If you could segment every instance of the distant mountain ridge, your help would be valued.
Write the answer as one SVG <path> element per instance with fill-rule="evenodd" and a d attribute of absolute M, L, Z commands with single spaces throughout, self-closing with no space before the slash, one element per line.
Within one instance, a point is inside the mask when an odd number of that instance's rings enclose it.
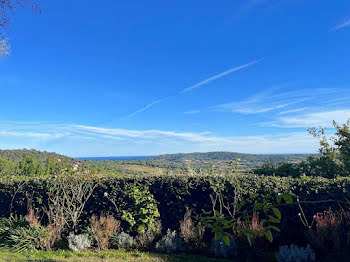
<path fill-rule="evenodd" d="M 237 160 L 238 158 L 242 161 L 253 162 L 271 162 L 275 163 L 296 162 L 300 162 L 305 160 L 313 154 L 270 154 L 272 155 L 264 154 L 266 155 L 260 154 L 249 154 L 233 152 L 207 152 L 205 153 L 188 153 L 166 154 L 158 156 L 152 159 L 155 160 L 168 161 L 179 162 L 188 160 L 197 161 L 222 161 Z"/>
<path fill-rule="evenodd" d="M 19 163 L 25 155 L 30 156 L 34 156 L 40 162 L 44 162 L 49 158 L 54 158 L 63 160 L 69 162 L 74 162 L 77 160 L 90 160 L 101 161 L 105 160 L 114 161 L 120 161 L 131 160 L 136 161 L 140 160 L 177 162 L 190 161 L 227 161 L 240 159 L 243 162 L 257 163 L 270 162 L 275 163 L 298 162 L 306 160 L 306 159 L 313 154 L 276 154 L 272 155 L 254 154 L 249 154 L 233 152 L 214 152 L 198 153 L 200 152 L 188 153 L 162 154 L 164 155 L 143 157 L 139 156 L 117 157 L 106 157 L 74 158 L 66 156 L 53 152 L 40 151 L 33 149 L 17 149 L 13 150 L 0 150 L 0 156 L 12 162 Z"/>

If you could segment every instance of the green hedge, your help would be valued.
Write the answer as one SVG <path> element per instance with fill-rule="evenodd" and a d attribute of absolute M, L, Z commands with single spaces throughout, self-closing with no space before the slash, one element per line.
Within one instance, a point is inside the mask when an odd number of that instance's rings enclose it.
<path fill-rule="evenodd" d="M 281 193 L 289 193 L 303 201 L 319 201 L 316 203 L 307 203 L 303 204 L 306 214 L 310 216 L 326 209 L 330 206 L 337 207 L 337 201 L 343 201 L 350 196 L 350 180 L 345 178 L 334 179 L 318 178 L 284 178 L 267 176 L 247 175 L 221 176 L 217 175 L 199 176 L 148 176 L 96 177 L 92 178 L 97 185 L 85 208 L 81 223 L 83 227 L 87 224 L 92 214 L 96 214 L 115 211 L 114 207 L 108 199 L 104 197 L 105 191 L 119 201 L 125 201 L 124 190 L 127 184 L 134 183 L 146 185 L 157 201 L 161 219 L 164 231 L 168 228 L 179 229 L 179 222 L 183 217 L 187 207 L 192 209 L 194 215 L 200 216 L 205 211 L 211 211 L 211 203 L 209 195 L 213 192 L 210 186 L 212 182 L 224 184 L 225 197 L 228 201 L 232 201 L 234 186 L 239 185 L 243 193 L 247 195 L 254 193 L 270 194 Z M 33 199 L 36 207 L 40 209 L 47 204 L 48 198 L 47 193 L 51 178 L 1 178 L 0 183 L 0 217 L 9 216 L 11 212 L 23 215 L 27 213 L 26 206 L 28 198 Z M 294 205 L 282 210 L 283 220 L 282 229 L 289 239 L 298 238 L 299 230 L 288 230 L 291 226 L 296 227 L 302 226 L 297 216 L 298 208 Z"/>

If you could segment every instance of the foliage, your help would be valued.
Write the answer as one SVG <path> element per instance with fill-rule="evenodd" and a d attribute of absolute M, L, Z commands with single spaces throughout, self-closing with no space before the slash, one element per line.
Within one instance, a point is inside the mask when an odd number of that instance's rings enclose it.
<path fill-rule="evenodd" d="M 308 155 L 296 154 L 272 155 L 261 155 L 249 154 L 230 152 L 210 152 L 206 153 L 189 153 L 167 154 L 158 156 L 154 158 L 155 160 L 172 161 L 178 162 L 191 160 L 194 161 L 212 161 L 216 160 L 227 161 L 232 161 L 232 159 L 239 159 L 243 162 L 252 162 L 250 163 L 257 162 L 255 163 L 271 162 L 275 163 L 288 162 L 301 161 L 306 159 Z"/>
<path fill-rule="evenodd" d="M 72 163 L 76 162 L 76 160 L 72 158 L 59 154 L 51 152 L 41 151 L 36 150 L 32 149 L 31 150 L 27 149 L 16 149 L 14 150 L 0 150 L 0 156 L 12 162 L 17 163 L 21 162 L 25 157 L 33 157 L 35 158 L 37 162 L 44 163 L 49 159 L 61 160 L 64 162 Z"/>
<path fill-rule="evenodd" d="M 333 124 L 336 131 L 334 136 L 328 138 L 325 128 L 310 128 L 309 133 L 319 140 L 320 146 L 319 152 L 321 156 L 309 156 L 307 160 L 300 163 L 285 163 L 276 167 L 270 163 L 266 163 L 261 167 L 253 170 L 254 173 L 259 174 L 285 176 L 299 177 L 303 175 L 310 176 L 319 176 L 329 178 L 336 178 L 340 176 L 350 176 L 350 119 L 345 123 L 340 125 L 335 122 Z"/>
<path fill-rule="evenodd" d="M 237 245 L 235 240 L 234 238 L 230 238 L 230 243 L 228 246 L 223 240 L 223 238 L 217 239 L 213 238 L 211 243 L 210 250 L 210 252 L 213 256 L 218 257 L 222 257 L 227 258 L 232 257 L 236 257 L 238 253 L 237 249 Z"/>
<path fill-rule="evenodd" d="M 225 202 L 222 189 L 217 183 L 212 186 L 215 195 L 211 195 L 213 214 L 212 216 L 205 216 L 202 220 L 204 225 L 209 228 L 214 233 L 217 240 L 222 238 L 227 245 L 230 245 L 230 240 L 233 236 L 233 232 L 245 235 L 250 245 L 252 245 L 251 240 L 264 236 L 271 242 L 273 241 L 273 235 L 272 230 L 280 233 L 280 229 L 276 226 L 281 222 L 281 211 L 276 207 L 282 203 L 282 199 L 287 204 L 292 204 L 293 200 L 289 194 L 279 194 L 275 197 L 269 194 L 262 195 L 257 193 L 253 194 L 246 198 L 242 197 L 238 195 L 239 187 L 234 190 L 235 197 L 233 203 Z M 208 212 L 205 214 L 209 215 L 212 212 Z"/>
<path fill-rule="evenodd" d="M 306 216 L 311 217 L 319 211 L 328 209 L 330 205 L 335 212 L 339 208 L 338 203 L 350 197 L 350 180 L 346 178 L 329 179 L 323 178 L 294 178 L 286 177 L 282 178 L 261 176 L 251 174 L 247 175 L 236 174 L 231 176 L 219 175 L 197 176 L 170 176 L 152 176 L 148 175 L 142 176 L 88 176 L 84 179 L 90 179 L 90 183 L 94 186 L 93 192 L 83 208 L 78 220 L 77 232 L 89 226 L 91 216 L 96 213 L 105 214 L 115 212 L 115 207 L 103 193 L 106 192 L 122 205 L 130 205 L 128 195 L 125 189 L 128 185 L 141 184 L 147 186 L 156 201 L 163 229 L 179 230 L 181 222 L 184 218 L 187 206 L 191 209 L 193 222 L 197 223 L 196 218 L 203 213 L 202 209 L 208 211 L 212 209 L 210 195 L 213 194 L 212 183 L 221 184 L 225 204 L 237 202 L 234 195 L 235 188 L 239 189 L 240 194 L 244 199 L 255 193 L 263 195 L 269 194 L 274 197 L 280 192 L 286 192 L 292 195 L 296 195 L 303 199 Z M 0 209 L 0 216 L 10 216 L 10 209 L 15 214 L 24 216 L 27 212 L 26 199 L 31 198 L 44 217 L 43 221 L 47 226 L 47 218 L 46 211 L 52 209 L 55 215 L 51 216 L 61 218 L 60 204 L 56 209 L 50 199 L 49 192 L 54 192 L 50 186 L 55 178 L 45 178 L 27 177 L 23 178 L 3 177 L 0 181 L 0 205 L 4 208 Z M 296 204 L 291 206 L 277 206 L 284 215 L 278 227 L 282 230 L 282 234 L 273 234 L 274 238 L 280 239 L 287 237 L 292 243 L 307 241 L 304 233 L 305 229 L 301 226 L 298 216 L 298 208 Z M 132 232 L 128 231 L 129 223 L 121 219 L 122 211 L 120 216 L 113 214 L 121 223 L 121 227 L 130 234 L 137 237 L 138 233 L 136 227 Z M 213 234 L 210 229 L 205 231 L 205 243 L 209 244 Z M 64 236 L 72 225 L 71 221 L 69 226 L 64 227 Z M 234 231 L 228 228 L 227 232 L 235 235 Z M 59 204 L 61 195 L 57 194 L 57 200 Z M 259 213 L 259 221 L 265 218 Z M 85 176 L 76 174 L 77 179 Z M 69 175 L 65 179 L 69 184 Z M 317 205 L 313 204 L 317 199 Z M 228 216 L 224 208 L 223 212 Z"/>
<path fill-rule="evenodd" d="M 276 253 L 276 258 L 277 262 L 312 262 L 316 261 L 316 257 L 314 252 L 309 245 L 307 245 L 306 249 L 293 244 L 289 246 L 281 246 L 278 253 Z"/>
<path fill-rule="evenodd" d="M 5 247 L 12 248 L 15 244 L 15 243 L 11 237 L 14 231 L 15 233 L 17 229 L 30 226 L 29 225 L 29 224 L 25 219 L 24 217 L 20 216 L 15 216 L 11 215 L 10 217 L 6 218 L 5 217 L 1 218 L 0 219 L 0 245 L 1 247 Z"/>
<path fill-rule="evenodd" d="M 96 241 L 98 246 L 99 250 L 107 250 L 111 236 L 118 230 L 120 226 L 120 222 L 113 217 L 114 216 L 108 215 L 106 216 L 102 215 L 98 218 L 97 216 L 93 215 L 91 219 L 91 230 Z"/>
<path fill-rule="evenodd" d="M 119 248 L 117 249 L 124 250 L 131 250 L 135 245 L 135 241 L 133 237 L 128 234 L 124 232 L 120 232 L 122 233 L 117 233 L 112 236 L 111 239 L 111 243 L 112 247 Z"/>
<path fill-rule="evenodd" d="M 156 219 L 160 216 L 157 206 L 157 203 L 154 197 L 150 192 L 148 187 L 143 185 L 127 185 L 125 193 L 128 199 L 127 204 L 122 211 L 122 218 L 129 223 L 130 229 L 132 231 L 136 231 L 139 233 L 141 233 L 149 230 L 154 231 L 156 230 L 155 223 Z"/>
<path fill-rule="evenodd" d="M 27 250 L 51 250 L 56 240 L 60 239 L 61 235 L 61 228 L 60 221 L 58 220 L 54 222 L 50 221 L 51 223 L 44 227 L 40 222 L 37 213 L 36 213 L 31 201 L 28 201 L 28 214 L 23 218 L 21 217 L 11 216 L 7 219 L 5 218 L 1 220 L 1 224 L 0 235 L 2 239 L 2 245 L 7 247 L 12 248 L 17 252 L 21 252 Z"/>
<path fill-rule="evenodd" d="M 157 242 L 155 247 L 158 252 L 170 254 L 182 251 L 183 249 L 183 241 L 181 237 L 175 232 L 177 231 L 172 231 L 169 229 L 168 228 L 166 235 L 165 235 Z"/>
<path fill-rule="evenodd" d="M 69 249 L 75 252 L 78 252 L 83 251 L 91 247 L 92 243 L 91 238 L 87 233 L 75 235 L 74 233 L 70 233 L 68 237 L 67 237 L 69 245 Z"/>
<path fill-rule="evenodd" d="M 16 164 L 0 156 L 0 174 L 9 175 L 13 174 L 15 169 Z"/>

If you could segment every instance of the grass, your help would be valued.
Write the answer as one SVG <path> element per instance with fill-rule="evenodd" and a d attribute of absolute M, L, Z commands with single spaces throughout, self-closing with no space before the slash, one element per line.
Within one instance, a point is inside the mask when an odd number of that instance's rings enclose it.
<path fill-rule="evenodd" d="M 68 261 L 85 262 L 119 262 L 123 261 L 138 262 L 144 261 L 153 262 L 180 262 L 185 261 L 216 262 L 227 262 L 231 261 L 234 262 L 237 260 L 220 259 L 204 257 L 204 256 L 184 254 L 171 255 L 157 254 L 141 252 L 126 252 L 114 250 L 99 252 L 88 251 L 88 252 L 53 251 L 30 251 L 23 253 L 15 253 L 8 249 L 0 249 L 0 262 L 34 261 L 47 262 L 64 262 Z"/>

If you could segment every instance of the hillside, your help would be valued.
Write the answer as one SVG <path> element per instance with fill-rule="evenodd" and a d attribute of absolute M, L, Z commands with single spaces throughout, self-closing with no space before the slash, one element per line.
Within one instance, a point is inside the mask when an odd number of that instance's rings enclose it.
<path fill-rule="evenodd" d="M 40 162 L 44 162 L 49 158 L 54 158 L 64 160 L 70 162 L 74 161 L 74 159 L 69 157 L 52 152 L 40 151 L 33 149 L 16 149 L 14 150 L 0 150 L 0 157 L 2 157 L 12 162 L 18 163 L 19 162 L 27 155 L 28 156 L 35 156 L 36 160 Z"/>
<path fill-rule="evenodd" d="M 254 163 L 272 162 L 273 163 L 300 162 L 307 159 L 310 154 L 278 154 L 272 155 L 248 154 L 232 152 L 209 152 L 205 153 L 188 153 L 168 154 L 160 155 L 152 159 L 155 160 L 168 161 L 179 162 L 188 160 L 195 161 L 226 161 L 235 160 L 238 158 L 245 162 Z"/>

